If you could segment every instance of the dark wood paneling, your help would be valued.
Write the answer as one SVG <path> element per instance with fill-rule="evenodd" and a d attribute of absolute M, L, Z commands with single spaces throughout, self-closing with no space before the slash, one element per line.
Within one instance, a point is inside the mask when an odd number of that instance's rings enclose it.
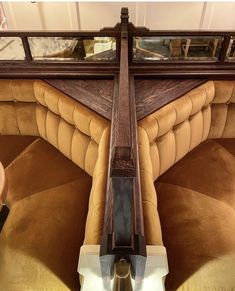
<path fill-rule="evenodd" d="M 83 79 L 85 80 L 67 79 L 45 79 L 44 81 L 51 85 L 55 88 L 91 109 L 108 119 L 111 120 L 112 112 L 112 105 L 114 90 L 114 80 L 107 80 L 103 79 L 97 80 L 91 80 Z"/>
<path fill-rule="evenodd" d="M 137 119 L 139 120 L 143 118 L 161 107 L 174 100 L 185 94 L 194 88 L 198 86 L 207 81 L 207 79 L 135 79 L 135 87 L 136 109 Z"/>

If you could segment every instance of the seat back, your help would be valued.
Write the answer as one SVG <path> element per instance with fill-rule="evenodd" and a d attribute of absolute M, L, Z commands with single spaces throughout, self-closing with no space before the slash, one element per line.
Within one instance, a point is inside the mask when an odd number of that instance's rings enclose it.
<path fill-rule="evenodd" d="M 48 85 L 45 82 L 37 80 L 0 80 L 0 134 L 5 135 L 28 135 L 39 136 L 45 139 L 90 175 L 93 175 L 94 170 L 98 154 L 98 147 L 105 129 L 109 127 L 109 122 L 84 106 L 73 100 L 64 94 Z"/>
<path fill-rule="evenodd" d="M 40 136 L 54 146 L 63 154 L 71 160 L 92 177 L 92 187 L 90 195 L 85 237 L 85 244 L 100 244 L 102 230 L 107 179 L 109 150 L 110 132 L 110 122 L 84 106 L 42 81 L 38 80 L 0 80 L 0 135 L 25 135 Z"/>
<path fill-rule="evenodd" d="M 202 142 L 209 138 L 235 138 L 235 81 L 209 81 L 192 90 L 186 94 L 156 111 L 138 122 L 138 137 L 140 157 L 141 183 L 145 229 L 145 233 L 147 244 L 161 245 L 162 243 L 160 222 L 157 211 L 157 197 L 154 185 L 154 181 L 178 161 Z"/>

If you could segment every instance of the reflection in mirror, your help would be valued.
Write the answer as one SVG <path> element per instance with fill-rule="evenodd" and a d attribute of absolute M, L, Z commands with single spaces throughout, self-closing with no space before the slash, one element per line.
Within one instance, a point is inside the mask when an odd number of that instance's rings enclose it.
<path fill-rule="evenodd" d="M 17 37 L 0 37 L 0 60 L 23 60 L 25 59 L 25 55 L 24 50 L 22 43 L 21 38 Z"/>
<path fill-rule="evenodd" d="M 231 37 L 227 52 L 226 56 L 226 60 L 229 61 L 235 61 L 235 36 Z"/>
<path fill-rule="evenodd" d="M 217 61 L 221 48 L 222 38 L 221 36 L 196 36 L 198 37 L 190 36 L 174 36 L 170 37 L 161 36 L 157 37 L 134 37 L 133 56 L 133 60 L 181 60 L 186 61 L 190 60 L 197 61 Z"/>
<path fill-rule="evenodd" d="M 109 37 L 70 37 L 30 37 L 28 38 L 33 60 L 59 60 L 63 61 L 68 60 L 76 60 L 80 61 L 83 60 L 87 61 L 114 60 L 116 59 L 116 39 Z"/>

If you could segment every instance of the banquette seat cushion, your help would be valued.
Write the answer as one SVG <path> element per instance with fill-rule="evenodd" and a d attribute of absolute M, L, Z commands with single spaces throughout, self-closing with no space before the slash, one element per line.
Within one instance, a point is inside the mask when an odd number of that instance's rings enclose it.
<path fill-rule="evenodd" d="M 170 272 L 166 282 L 166 286 L 167 290 L 217 290 L 220 286 L 222 290 L 233 290 L 235 287 L 235 278 L 234 274 L 235 266 L 235 157 L 229 151 L 214 140 L 207 140 L 201 144 L 172 167 L 166 172 L 156 181 L 155 185 L 158 197 L 158 207 L 162 228 L 164 243 L 168 253 L 169 268 Z M 233 139 L 233 144 L 235 148 L 235 139 Z"/>
<path fill-rule="evenodd" d="M 235 284 L 235 180 L 235 93 L 233 81 L 209 81 L 143 119 L 139 123 L 139 140 L 140 162 L 145 233 L 148 244 L 166 246 L 169 268 L 169 273 L 166 278 L 166 290 L 235 290 Z"/>
<path fill-rule="evenodd" d="M 0 139 L 0 150 L 1 148 L 0 155 L 0 160 L 4 167 L 6 168 L 22 151 L 30 144 L 36 139 L 36 137 L 26 136 L 6 136 L 2 135 Z"/>
<path fill-rule="evenodd" d="M 0 88 L 0 157 L 4 164 L 9 186 L 6 203 L 10 209 L 8 217 L 0 234 L 0 290 L 79 290 L 79 276 L 77 269 L 80 248 L 83 244 L 94 245 L 100 243 L 103 221 L 108 162 L 109 142 L 109 122 L 95 113 L 53 88 L 41 81 L 33 80 L 2 80 Z"/>

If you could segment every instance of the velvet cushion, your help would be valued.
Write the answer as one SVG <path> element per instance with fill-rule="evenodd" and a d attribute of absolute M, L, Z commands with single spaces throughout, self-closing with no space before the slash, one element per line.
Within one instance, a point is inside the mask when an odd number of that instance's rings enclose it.
<path fill-rule="evenodd" d="M 235 287 L 235 223 L 235 158 L 226 148 L 215 141 L 209 140 L 203 143 L 170 169 L 157 180 L 155 184 L 158 198 L 158 209 L 161 222 L 163 237 L 163 241 L 168 253 L 169 273 L 166 280 L 166 290 L 233 290 Z M 235 140 L 229 142 L 235 147 Z"/>
<path fill-rule="evenodd" d="M 235 156 L 235 139 L 231 138 L 232 139 L 228 138 L 223 138 L 225 139 L 215 139 L 217 140 L 215 141 L 221 145 L 233 155 Z"/>
<path fill-rule="evenodd" d="M 6 172 L 8 179 L 8 185 L 9 185 L 7 197 L 7 203 L 9 207 L 17 201 L 32 194 L 78 179 L 89 179 L 91 185 L 91 178 L 82 170 L 78 166 L 72 162 L 51 145 L 40 138 L 39 138 L 28 147 L 7 167 Z"/>
<path fill-rule="evenodd" d="M 10 136 L 0 136 L 0 160 L 4 167 L 7 167 L 22 151 L 36 139 L 36 137 L 24 136 L 12 136 L 8 135 Z"/>
<path fill-rule="evenodd" d="M 90 180 L 81 178 L 35 194 L 27 197 L 15 203 L 12 207 L 0 236 L 0 290 L 8 291 L 17 290 L 43 290 L 48 291 L 79 290 L 79 275 L 77 272 L 77 266 L 79 255 L 79 250 L 83 242 L 90 189 Z"/>
<path fill-rule="evenodd" d="M 47 142 L 39 138 L 24 150 L 7 168 L 7 172 L 9 183 L 8 203 L 10 207 L 10 212 L 0 236 L 0 290 L 46 290 L 50 291 L 71 290 L 79 290 L 79 276 L 77 272 L 77 266 L 80 246 L 83 244 L 89 199 L 92 181 L 91 177 Z"/>

